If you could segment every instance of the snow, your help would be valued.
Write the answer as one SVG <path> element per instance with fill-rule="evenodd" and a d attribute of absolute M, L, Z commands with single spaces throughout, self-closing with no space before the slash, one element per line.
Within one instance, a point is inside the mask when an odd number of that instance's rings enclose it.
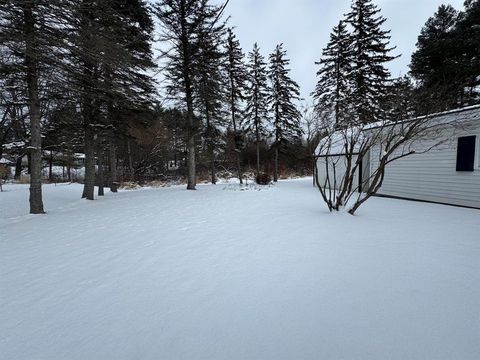
<path fill-rule="evenodd" d="M 30 220 L 34 220 L 34 216 L 26 215 L 29 211 L 28 193 L 29 185 L 23 184 L 12 184 L 8 183 L 3 185 L 4 192 L 0 193 L 0 229 L 4 226 L 20 223 L 18 226 L 22 226 L 23 223 Z M 83 204 L 84 200 L 79 199 L 82 193 L 83 186 L 79 184 L 54 184 L 42 185 L 45 210 L 55 213 Z M 0 240 L 6 240 L 3 236 L 3 231 L 0 231 Z"/>
<path fill-rule="evenodd" d="M 232 191 L 232 185 L 202 186 L 195 192 L 187 192 L 181 187 L 119 192 L 93 202 L 78 200 L 82 188 L 78 185 L 44 186 L 47 215 L 27 215 L 28 187 L 19 185 L 5 185 L 7 192 L 0 194 L 0 358 L 5 359 L 322 359 L 480 359 L 480 212 L 476 210 L 377 198 L 373 199 L 354 217 L 344 214 L 328 214 L 309 179 L 282 182 L 263 191 Z"/>
<path fill-rule="evenodd" d="M 3 148 L 7 150 L 12 150 L 12 149 L 24 147 L 27 144 L 23 141 L 17 141 L 9 143 L 3 145 Z"/>

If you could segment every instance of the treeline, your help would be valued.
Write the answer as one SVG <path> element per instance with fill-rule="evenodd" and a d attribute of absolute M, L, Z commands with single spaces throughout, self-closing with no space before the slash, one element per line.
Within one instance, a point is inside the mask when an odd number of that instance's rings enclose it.
<path fill-rule="evenodd" d="M 31 185 L 30 202 L 32 214 L 44 211 L 41 193 L 42 171 L 46 165 L 51 181 L 55 175 L 55 165 L 63 167 L 66 179 L 73 180 L 73 168 L 81 168 L 84 185 L 83 198 L 93 200 L 96 185 L 101 196 L 106 185 L 115 191 L 120 181 L 150 180 L 173 177 L 187 178 L 188 189 L 195 189 L 198 177 L 206 177 L 215 184 L 218 172 L 235 173 L 241 183 L 248 170 L 259 180 L 272 173 L 275 182 L 283 171 L 307 172 L 312 169 L 314 149 L 324 126 L 344 126 L 393 118 L 397 119 L 478 103 L 480 75 L 480 0 L 468 0 L 462 13 L 443 5 L 426 24 L 419 38 L 409 76 L 393 79 L 386 66 L 398 55 L 389 44 L 391 34 L 384 29 L 386 20 L 372 0 L 353 0 L 351 10 L 335 28 L 318 64 L 318 83 L 313 95 L 314 109 L 301 106 L 299 86 L 291 77 L 287 52 L 279 43 L 269 55 L 263 53 L 257 44 L 247 51 L 243 50 L 232 28 L 224 20 L 225 5 L 217 6 L 208 0 L 18 0 L 0 1 L 0 160 L 15 169 L 15 177 L 21 178 L 23 165 L 26 161 Z"/>
<path fill-rule="evenodd" d="M 154 25 L 146 4 L 141 1 L 127 0 L 40 0 L 36 1 L 3 1 L 0 5 L 0 37 L 2 113 L 4 121 L 11 123 L 3 129 L 2 143 L 10 136 L 16 140 L 13 146 L 18 145 L 21 155 L 28 154 L 30 178 L 30 213 L 40 213 L 44 212 L 41 192 L 42 150 L 50 148 L 62 151 L 70 155 L 76 150 L 85 153 L 84 198 L 93 199 L 96 173 L 96 158 L 98 158 L 98 176 L 101 196 L 103 192 L 103 163 L 105 149 L 115 164 L 117 142 L 127 135 L 128 121 L 148 107 L 151 102 L 154 91 L 153 81 L 145 72 L 153 66 L 151 46 Z M 115 166 L 111 166 L 111 180 L 116 182 Z"/>
<path fill-rule="evenodd" d="M 480 0 L 466 0 L 464 11 L 458 11 L 450 6 L 442 5 L 434 15 L 427 21 L 418 39 L 417 48 L 412 57 L 409 74 L 399 78 L 393 78 L 388 70 L 388 63 L 396 58 L 395 48 L 390 45 L 390 32 L 384 28 L 386 20 L 381 14 L 380 8 L 371 0 L 353 0 L 351 9 L 332 31 L 329 42 L 321 57 L 317 74 L 318 82 L 313 96 L 315 100 L 315 109 L 325 128 L 331 126 L 340 128 L 391 119 L 396 120 L 477 104 L 480 100 Z"/>
<path fill-rule="evenodd" d="M 197 178 L 197 155 L 209 158 L 211 182 L 216 183 L 216 163 L 221 152 L 225 153 L 225 144 L 230 148 L 225 154 L 235 153 L 236 170 L 241 183 L 242 179 L 242 163 L 241 154 L 248 143 L 255 143 L 256 151 L 255 169 L 257 179 L 260 174 L 262 161 L 261 156 L 262 144 L 270 147 L 274 153 L 274 181 L 279 177 L 279 152 L 289 144 L 301 143 L 302 130 L 300 123 L 301 115 L 297 107 L 299 96 L 299 86 L 290 78 L 289 61 L 286 52 L 281 44 L 276 47 L 267 62 L 256 43 L 249 54 L 247 61 L 232 28 L 228 28 L 220 19 L 224 7 L 215 6 L 206 1 L 165 0 L 155 5 L 155 12 L 160 22 L 162 43 L 167 44 L 164 56 L 164 72 L 168 93 L 177 106 L 185 111 L 185 142 L 187 161 L 187 171 L 188 189 L 195 189 Z M 199 138 L 203 141 L 204 152 L 200 153 L 196 149 Z"/>
<path fill-rule="evenodd" d="M 266 60 L 256 44 L 246 59 L 234 32 L 222 19 L 224 8 L 202 0 L 163 0 L 152 4 L 141 0 L 43 0 L 35 1 L 11 0 L 0 3 L 0 73 L 2 122 L 0 144 L 0 159 L 6 153 L 15 157 L 16 176 L 20 178 L 24 159 L 28 159 L 31 188 L 31 213 L 43 213 L 41 190 L 43 164 L 50 162 L 50 178 L 54 162 L 67 167 L 67 176 L 71 179 L 71 167 L 79 164 L 84 167 L 84 198 L 93 200 L 95 185 L 99 188 L 99 195 L 103 195 L 105 184 L 115 192 L 119 179 L 150 178 L 174 169 L 188 178 L 188 189 L 195 189 L 198 169 L 208 168 L 212 183 L 216 182 L 216 171 L 234 169 L 241 182 L 245 165 L 254 168 L 257 176 L 271 168 L 276 181 L 279 176 L 279 160 L 295 165 L 310 154 L 302 139 L 301 113 L 298 109 L 299 87 L 290 77 L 289 60 L 281 43 Z M 158 58 L 153 57 L 154 36 L 163 52 Z M 166 90 L 166 96 L 159 96 L 159 89 Z"/>
<path fill-rule="evenodd" d="M 439 104 L 436 110 L 444 110 L 471 105 L 478 103 L 480 98 L 480 0 L 465 0 L 464 11 L 458 11 L 449 5 L 442 5 L 434 15 L 426 23 L 418 39 L 417 50 L 413 55 L 410 67 L 412 76 L 416 83 L 416 88 L 425 104 Z"/>

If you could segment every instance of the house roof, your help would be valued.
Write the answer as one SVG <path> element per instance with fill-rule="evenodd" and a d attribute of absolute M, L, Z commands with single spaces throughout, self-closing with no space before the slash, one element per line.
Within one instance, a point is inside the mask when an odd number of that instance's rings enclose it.
<path fill-rule="evenodd" d="M 362 127 L 354 127 L 341 131 L 337 131 L 330 136 L 322 138 L 319 142 L 316 151 L 317 156 L 333 156 L 342 155 L 346 153 L 346 145 L 350 139 L 354 139 L 358 140 L 354 142 L 354 147 L 353 151 L 357 153 L 361 141 L 358 141 L 360 136 L 363 136 L 363 131 Z"/>
<path fill-rule="evenodd" d="M 418 120 L 427 119 L 437 118 L 448 115 L 461 113 L 474 110 L 479 110 L 479 111 L 474 113 L 479 115 L 471 119 L 473 120 L 480 121 L 480 108 L 480 104 L 477 105 L 469 106 L 452 110 L 425 115 L 407 119 L 389 124 L 388 123 L 380 122 L 372 123 L 366 126 L 363 130 L 368 130 L 375 129 L 381 127 L 395 125 L 399 124 L 406 123 Z"/>
<path fill-rule="evenodd" d="M 468 111 L 477 110 L 473 112 L 474 116 L 468 118 L 469 121 L 480 121 L 480 105 L 476 105 L 428 115 L 407 119 L 397 122 L 393 122 L 389 123 L 382 121 L 361 126 L 356 126 L 346 130 L 334 132 L 331 136 L 321 139 L 316 150 L 316 156 L 334 156 L 343 155 L 347 152 L 345 150 L 346 142 L 353 136 L 363 136 L 359 133 L 365 133 L 371 130 L 392 126 L 404 124 L 418 120 L 427 119 L 437 119 L 447 115 L 460 114 Z M 356 138 L 354 149 L 354 152 L 357 152 L 359 147 L 359 138 Z"/>

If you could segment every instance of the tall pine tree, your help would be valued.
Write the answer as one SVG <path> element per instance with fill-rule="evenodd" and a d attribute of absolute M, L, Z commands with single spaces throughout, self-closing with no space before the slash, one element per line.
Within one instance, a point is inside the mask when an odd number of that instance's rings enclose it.
<path fill-rule="evenodd" d="M 480 84 L 480 59 L 478 55 L 480 51 L 480 1 L 476 0 L 465 1 L 465 12 L 459 12 L 451 6 L 441 5 L 433 16 L 426 23 L 422 30 L 417 43 L 417 49 L 413 55 L 410 67 L 412 76 L 416 79 L 419 85 L 417 93 L 423 100 L 422 112 L 441 111 L 477 103 L 480 99 L 478 88 Z"/>
<path fill-rule="evenodd" d="M 195 76 L 195 95 L 198 111 L 202 116 L 205 123 L 205 130 L 203 135 L 210 162 L 210 171 L 212 184 L 216 184 L 216 172 L 215 167 L 216 153 L 220 147 L 221 135 L 220 127 L 224 125 L 224 116 L 223 107 L 225 100 L 225 84 L 226 80 L 222 65 L 224 58 L 224 54 L 221 47 L 224 33 L 224 25 L 213 25 L 208 22 L 201 28 L 198 39 L 199 53 L 198 72 Z M 213 7 L 210 11 L 217 11 Z"/>
<path fill-rule="evenodd" d="M 209 4 L 207 0 L 160 0 L 156 5 L 156 12 L 161 24 L 162 34 L 160 40 L 169 45 L 163 56 L 166 62 L 165 71 L 165 76 L 168 84 L 167 89 L 169 95 L 181 99 L 187 115 L 187 152 L 188 190 L 196 190 L 196 140 L 199 125 L 194 112 L 195 78 L 199 76 L 199 66 L 201 62 L 201 48 L 199 41 L 203 30 L 213 28 L 218 20 L 218 16 L 221 12 L 221 8 Z"/>
<path fill-rule="evenodd" d="M 267 136 L 267 131 L 269 114 L 268 107 L 268 95 L 269 91 L 267 73 L 267 64 L 256 42 L 252 51 L 248 54 L 247 75 L 247 84 L 245 94 L 246 103 L 245 116 L 243 124 L 247 132 L 254 135 L 256 146 L 256 177 L 259 178 L 260 172 L 260 144 L 263 138 Z"/>
<path fill-rule="evenodd" d="M 231 125 L 233 129 L 234 138 L 238 139 L 242 137 L 242 132 L 240 127 L 241 104 L 245 97 L 244 92 L 246 84 L 247 76 L 244 60 L 244 55 L 240 46 L 240 43 L 233 32 L 233 29 L 229 28 L 227 31 L 226 48 L 226 65 L 225 65 L 228 78 L 226 84 L 226 88 L 228 92 L 228 100 L 231 117 Z M 243 183 L 241 165 L 241 149 L 238 148 L 237 141 L 234 141 L 235 147 L 238 177 L 241 184 Z"/>
<path fill-rule="evenodd" d="M 385 96 L 383 105 L 382 106 L 385 112 L 385 119 L 392 121 L 400 121 L 415 117 L 417 115 L 418 103 L 418 99 L 415 93 L 415 88 L 411 79 L 409 76 L 404 76 L 397 79 L 393 79 L 387 87 L 387 96 Z"/>
<path fill-rule="evenodd" d="M 95 153 L 102 158 L 105 144 L 106 129 L 119 131 L 120 125 L 114 118 L 112 113 L 115 108 L 124 111 L 146 106 L 153 88 L 151 78 L 144 74 L 146 70 L 153 66 L 150 40 L 153 30 L 153 25 L 145 1 L 109 0 L 100 1 L 92 0 L 83 0 L 74 7 L 73 31 L 71 51 L 73 67 L 72 73 L 72 88 L 78 95 L 84 126 L 85 179 L 82 197 L 94 201 L 95 175 Z M 103 177 L 103 167 L 99 167 L 99 176 Z"/>
<path fill-rule="evenodd" d="M 352 70 L 350 74 L 353 86 L 351 99 L 355 114 L 354 123 L 368 123 L 383 119 L 384 114 L 381 106 L 382 98 L 385 94 L 390 74 L 386 67 L 387 63 L 396 58 L 390 54 L 394 48 L 389 47 L 390 32 L 382 29 L 386 19 L 380 15 L 381 10 L 370 0 L 353 0 L 351 10 L 346 17 L 346 21 L 351 27 L 351 41 L 353 48 L 353 55 Z"/>
<path fill-rule="evenodd" d="M 460 20 L 456 30 L 456 38 L 461 41 L 462 47 L 462 77 L 464 80 L 465 88 L 464 86 L 463 102 L 468 105 L 476 104 L 480 103 L 480 56 L 477 54 L 480 54 L 480 0 L 467 0 L 465 3 L 465 11 Z"/>
<path fill-rule="evenodd" d="M 315 63 L 321 67 L 317 73 L 318 80 L 315 91 L 313 95 L 315 102 L 315 110 L 322 118 L 325 117 L 331 120 L 335 126 L 340 126 L 348 121 L 348 116 L 351 111 L 350 101 L 351 99 L 351 77 L 353 53 L 350 38 L 345 23 L 341 21 L 337 26 L 333 28 L 328 45 L 323 51 L 322 57 L 320 61 Z"/>
<path fill-rule="evenodd" d="M 427 22 L 423 28 L 417 42 L 417 49 L 412 56 L 412 61 L 410 66 L 412 76 L 419 81 L 419 88 L 417 92 L 423 99 L 425 104 L 423 112 L 436 111 L 442 111 L 451 108 L 456 107 L 459 102 L 459 98 L 461 91 L 461 84 L 459 70 L 458 56 L 454 38 L 455 27 L 459 15 L 457 11 L 451 6 L 442 5 L 434 15 Z"/>
<path fill-rule="evenodd" d="M 281 147 L 287 143 L 300 137 L 302 133 L 300 122 L 301 114 L 297 108 L 295 102 L 299 100 L 300 93 L 298 84 L 292 80 L 289 74 L 290 70 L 288 67 L 290 61 L 286 57 L 286 52 L 283 48 L 283 44 L 279 44 L 270 56 L 270 62 L 268 74 L 270 80 L 271 90 L 269 97 L 270 109 L 273 114 L 273 118 L 274 136 L 275 140 L 274 145 L 275 154 L 274 163 L 274 181 L 277 182 L 279 177 L 279 155 Z"/>
<path fill-rule="evenodd" d="M 126 52 L 127 56 L 121 57 L 117 64 L 106 63 L 103 69 L 103 84 L 107 96 L 105 104 L 106 111 L 106 127 L 103 141 L 108 149 L 110 169 L 110 188 L 113 192 L 117 192 L 117 173 L 116 169 L 117 157 L 117 143 L 124 143 L 128 135 L 129 122 L 120 114 L 131 113 L 140 113 L 152 107 L 152 95 L 154 94 L 153 81 L 147 70 L 154 68 L 152 48 L 153 33 L 154 29 L 153 20 L 146 1 L 142 0 L 113 0 L 113 5 L 117 10 L 117 16 L 111 19 L 113 32 L 112 36 L 122 47 Z"/>
<path fill-rule="evenodd" d="M 70 3 L 66 0 L 50 1 L 45 0 L 31 1 L 21 1 L 5 0 L 0 3 L 0 51 L 5 62 L 1 64 L 0 72 L 4 78 L 9 77 L 12 83 L 19 84 L 22 89 L 18 94 L 25 94 L 25 99 L 16 99 L 16 102 L 25 103 L 28 108 L 28 146 L 30 165 L 30 214 L 44 214 L 42 195 L 42 181 L 41 177 L 42 163 L 42 129 L 41 125 L 43 116 L 42 109 L 46 109 L 46 99 L 41 95 L 45 90 L 45 83 L 56 83 L 58 88 L 63 81 L 60 70 L 64 55 L 64 41 L 67 35 L 63 14 Z"/>

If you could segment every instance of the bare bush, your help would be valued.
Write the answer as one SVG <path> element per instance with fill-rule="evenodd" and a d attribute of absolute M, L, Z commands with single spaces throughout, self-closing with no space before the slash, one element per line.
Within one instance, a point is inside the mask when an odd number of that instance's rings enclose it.
<path fill-rule="evenodd" d="M 425 153 L 441 146 L 451 139 L 452 130 L 468 126 L 453 112 L 442 116 L 426 116 L 398 122 L 388 121 L 373 124 L 361 125 L 354 125 L 341 128 L 326 128 L 317 150 L 318 160 L 315 165 L 316 171 L 316 184 L 326 205 L 330 211 L 339 211 L 345 208 L 352 216 L 370 198 L 378 193 L 383 183 L 387 166 L 395 161 L 412 155 Z"/>
<path fill-rule="evenodd" d="M 263 173 L 261 173 L 257 176 L 256 181 L 258 185 L 270 185 L 272 182 L 272 178 L 269 174 Z"/>

